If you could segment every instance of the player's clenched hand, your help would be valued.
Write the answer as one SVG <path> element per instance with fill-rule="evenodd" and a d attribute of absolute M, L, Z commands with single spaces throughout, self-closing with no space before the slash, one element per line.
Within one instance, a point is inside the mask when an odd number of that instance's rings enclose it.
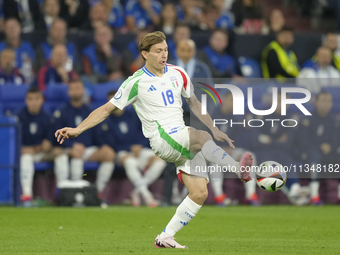
<path fill-rule="evenodd" d="M 70 128 L 66 127 L 61 129 L 60 129 L 55 132 L 55 136 L 57 139 L 57 141 L 61 144 L 63 143 L 65 139 L 73 138 L 78 136 L 80 134 L 78 130 L 75 128 Z"/>
<path fill-rule="evenodd" d="M 228 137 L 228 135 L 222 132 L 217 128 L 213 130 L 212 131 L 213 135 L 216 140 L 222 142 L 227 141 L 225 142 L 229 142 L 228 143 L 231 148 L 235 148 L 235 146 L 233 144 L 234 141 Z"/>

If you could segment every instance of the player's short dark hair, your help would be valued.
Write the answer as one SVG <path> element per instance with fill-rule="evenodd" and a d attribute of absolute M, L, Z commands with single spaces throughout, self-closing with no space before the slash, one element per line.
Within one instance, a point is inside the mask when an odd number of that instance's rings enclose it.
<path fill-rule="evenodd" d="M 32 86 L 27 90 L 26 95 L 31 94 L 37 93 L 42 94 L 38 87 L 36 86 Z"/>
<path fill-rule="evenodd" d="M 166 37 L 164 33 L 160 31 L 155 31 L 157 32 L 150 33 L 144 36 L 140 41 L 138 47 L 140 53 L 143 51 L 149 52 L 151 47 L 156 44 L 161 43 L 164 41 L 166 41 Z"/>

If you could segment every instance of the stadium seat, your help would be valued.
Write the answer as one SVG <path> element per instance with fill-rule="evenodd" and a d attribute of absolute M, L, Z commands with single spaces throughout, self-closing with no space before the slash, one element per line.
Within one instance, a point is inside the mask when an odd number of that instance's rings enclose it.
<path fill-rule="evenodd" d="M 94 86 L 93 85 L 92 98 L 92 102 L 91 107 L 94 109 L 106 103 L 107 101 L 107 95 L 109 91 L 114 90 L 118 90 L 120 83 L 113 82 L 109 82 L 109 83 L 102 84 L 98 84 Z"/>
<path fill-rule="evenodd" d="M 19 86 L 13 85 L 4 85 L 0 86 L 0 104 L 1 114 L 9 116 L 12 115 L 18 111 L 25 106 L 25 96 L 28 89 L 28 86 L 24 85 Z"/>
<path fill-rule="evenodd" d="M 51 85 L 47 86 L 45 93 L 44 91 L 45 100 L 44 109 L 50 113 L 52 113 L 63 104 L 69 101 L 69 98 L 67 93 L 67 89 L 68 87 L 62 84 L 57 84 L 59 85 Z"/>
<path fill-rule="evenodd" d="M 239 57 L 238 60 L 242 74 L 244 77 L 249 78 L 260 78 L 262 77 L 262 73 L 260 63 L 253 59 L 245 57 Z"/>
<path fill-rule="evenodd" d="M 19 151 L 20 144 L 18 142 L 18 137 L 20 133 L 18 130 L 18 125 L 15 118 L 11 117 L 0 116 L 0 176 L 0 204 L 12 204 L 18 197 L 18 192 L 20 188 L 18 185 L 19 170 L 18 168 L 19 164 L 18 159 L 20 158 L 16 155 L 20 152 Z"/>

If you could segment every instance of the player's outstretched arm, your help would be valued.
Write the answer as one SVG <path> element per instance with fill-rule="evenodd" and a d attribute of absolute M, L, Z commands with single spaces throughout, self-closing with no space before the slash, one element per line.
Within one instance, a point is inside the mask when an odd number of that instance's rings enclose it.
<path fill-rule="evenodd" d="M 214 137 L 217 141 L 224 142 L 224 141 L 228 142 L 229 146 L 233 148 L 236 148 L 233 144 L 234 141 L 229 138 L 228 135 L 222 132 L 216 127 L 214 127 L 214 125 L 210 115 L 207 113 L 206 115 L 202 115 L 201 112 L 201 104 L 200 102 L 195 95 L 194 95 L 189 98 L 185 98 L 188 103 L 192 111 L 198 118 L 198 119 L 210 129 Z"/>
<path fill-rule="evenodd" d="M 55 138 L 56 136 L 58 142 L 61 144 L 63 143 L 65 139 L 73 138 L 78 136 L 85 131 L 95 126 L 103 121 L 108 117 L 110 113 L 117 109 L 116 106 L 109 102 L 106 103 L 106 104 L 98 108 L 92 112 L 91 113 L 78 127 L 74 128 L 67 127 L 60 129 L 55 132 Z"/>

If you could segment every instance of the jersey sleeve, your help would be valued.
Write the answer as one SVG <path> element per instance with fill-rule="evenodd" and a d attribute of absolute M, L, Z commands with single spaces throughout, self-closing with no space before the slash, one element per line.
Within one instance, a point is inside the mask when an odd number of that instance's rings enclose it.
<path fill-rule="evenodd" d="M 115 95 L 110 101 L 111 103 L 121 110 L 126 107 L 126 106 L 135 102 L 138 96 L 138 84 L 140 80 L 140 77 L 139 79 L 130 77 L 122 84 Z"/>
<path fill-rule="evenodd" d="M 193 96 L 194 94 L 194 88 L 190 78 L 184 69 L 180 67 L 176 67 L 175 69 L 180 73 L 183 83 L 183 85 L 181 93 L 184 98 L 189 98 Z"/>

